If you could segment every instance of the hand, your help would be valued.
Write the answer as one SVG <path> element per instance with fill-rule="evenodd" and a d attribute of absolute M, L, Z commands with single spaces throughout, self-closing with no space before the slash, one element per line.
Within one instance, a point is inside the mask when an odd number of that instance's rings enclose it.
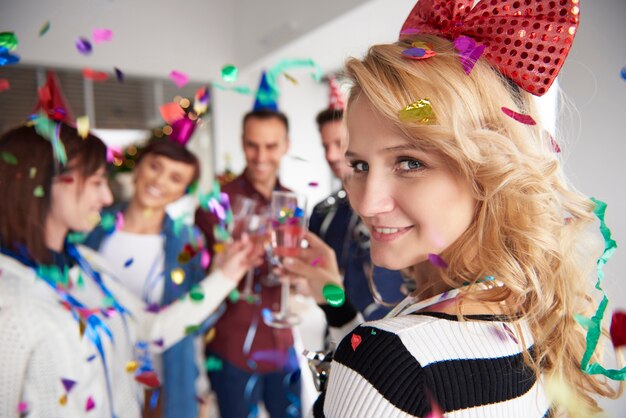
<path fill-rule="evenodd" d="M 311 232 L 307 231 L 305 238 L 309 242 L 309 247 L 302 250 L 300 256 L 296 258 L 286 257 L 283 261 L 283 265 L 282 270 L 289 275 L 305 278 L 308 282 L 311 294 L 318 304 L 322 304 L 327 303 L 323 295 L 323 289 L 326 284 L 333 284 L 343 287 L 342 279 L 337 265 L 335 253 L 332 248 Z"/>
<path fill-rule="evenodd" d="M 228 244 L 225 250 L 216 255 L 212 267 L 221 270 L 223 274 L 233 281 L 239 282 L 244 276 L 247 270 L 261 264 L 262 262 L 262 251 L 255 247 L 247 234 L 243 234 L 241 239 Z"/>

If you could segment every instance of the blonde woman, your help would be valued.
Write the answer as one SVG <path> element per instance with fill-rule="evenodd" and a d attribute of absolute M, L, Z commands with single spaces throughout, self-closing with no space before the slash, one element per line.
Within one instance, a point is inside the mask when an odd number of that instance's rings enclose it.
<path fill-rule="evenodd" d="M 597 396 L 616 396 L 610 387 L 595 377 L 582 373 L 580 364 L 585 348 L 584 329 L 574 320 L 575 314 L 587 314 L 594 308 L 589 299 L 595 263 L 602 250 L 590 236 L 595 204 L 567 183 L 553 140 L 541 129 L 530 92 L 542 95 L 557 74 L 571 44 L 578 20 L 577 7 L 566 0 L 539 13 L 528 7 L 479 2 L 471 12 L 465 2 L 420 1 L 405 23 L 401 42 L 373 46 L 362 60 L 349 59 L 345 70 L 353 84 L 346 113 L 349 135 L 346 156 L 354 172 L 344 181 L 351 204 L 371 233 L 371 256 L 374 264 L 390 269 L 400 269 L 416 282 L 417 291 L 396 307 L 386 318 L 361 325 L 346 334 L 335 352 L 326 392 L 314 406 L 315 417 L 447 416 L 452 417 L 551 417 L 566 409 L 549 401 L 543 380 L 556 375 L 570 386 L 579 405 L 570 415 L 587 416 L 598 411 Z M 338 273 L 331 251 L 310 235 L 311 247 L 301 259 L 284 260 L 286 268 L 310 279 L 321 303 L 321 290 L 324 283 L 337 281 Z M 348 307 L 325 307 L 330 324 L 348 329 L 360 320 Z M 537 43 L 545 32 L 545 17 L 551 13 L 566 22 L 552 30 L 562 34 L 560 42 Z M 518 31 L 534 28 L 533 18 L 542 24 L 530 42 Z M 495 32 L 498 24 L 503 27 L 502 43 L 477 35 Z M 486 47 L 483 54 L 472 55 L 482 39 Z M 514 16 L 518 26 L 507 35 Z M 521 49 L 513 46 L 522 36 Z M 471 33 L 477 39 L 468 39 L 462 34 Z"/>

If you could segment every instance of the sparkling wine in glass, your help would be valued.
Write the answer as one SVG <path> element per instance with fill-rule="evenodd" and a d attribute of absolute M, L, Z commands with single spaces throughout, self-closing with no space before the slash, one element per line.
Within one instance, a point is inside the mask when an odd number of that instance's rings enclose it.
<path fill-rule="evenodd" d="M 297 257 L 301 250 L 301 243 L 306 231 L 306 197 L 300 194 L 289 192 L 274 191 L 272 195 L 270 210 L 270 217 L 272 226 L 271 239 L 272 253 L 280 264 L 285 257 Z M 281 298 L 279 311 L 266 311 L 263 316 L 265 323 L 270 326 L 278 328 L 292 327 L 300 322 L 300 318 L 289 311 L 289 295 L 290 289 L 288 277 L 283 277 L 281 281 Z"/>

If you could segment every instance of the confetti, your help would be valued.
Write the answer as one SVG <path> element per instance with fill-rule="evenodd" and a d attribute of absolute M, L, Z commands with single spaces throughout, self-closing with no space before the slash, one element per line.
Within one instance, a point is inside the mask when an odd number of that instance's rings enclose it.
<path fill-rule="evenodd" d="M 578 396 L 577 396 L 566 382 L 557 376 L 550 376 L 545 379 L 544 389 L 547 396 L 555 405 L 561 407 L 568 412 L 568 416 L 575 418 L 591 417 L 593 414 L 586 405 L 584 401 Z"/>
<path fill-rule="evenodd" d="M 92 37 L 95 44 L 99 44 L 98 43 L 111 41 L 113 34 L 113 32 L 109 29 L 94 29 L 92 33 Z"/>
<path fill-rule="evenodd" d="M 41 27 L 39 31 L 39 37 L 42 37 L 49 31 L 50 27 L 50 21 L 46 21 Z"/>
<path fill-rule="evenodd" d="M 10 84 L 9 80 L 4 78 L 0 78 L 0 92 L 2 92 L 9 89 L 10 88 Z"/>
<path fill-rule="evenodd" d="M 227 82 L 232 83 L 236 81 L 238 77 L 238 68 L 233 65 L 226 65 L 222 67 L 221 72 L 221 76 L 223 80 Z"/>
<path fill-rule="evenodd" d="M 200 115 L 206 112 L 208 108 L 209 98 L 210 100 L 209 91 L 207 87 L 201 87 L 195 92 L 193 109 L 196 114 Z"/>
<path fill-rule="evenodd" d="M 78 52 L 84 55 L 90 55 L 92 51 L 92 47 L 91 43 L 87 39 L 80 37 L 75 41 L 75 45 Z"/>
<path fill-rule="evenodd" d="M 216 329 L 214 327 L 210 329 L 209 329 L 204 338 L 204 343 L 207 344 L 211 342 L 215 337 L 216 333 Z"/>
<path fill-rule="evenodd" d="M 61 183 L 69 184 L 73 183 L 74 179 L 72 176 L 68 175 L 61 175 L 57 177 L 58 181 L 63 182 Z"/>
<path fill-rule="evenodd" d="M 172 280 L 176 285 L 180 285 L 184 282 L 185 278 L 185 273 L 183 269 L 179 267 L 172 270 L 170 275 Z"/>
<path fill-rule="evenodd" d="M 118 68 L 116 67 L 114 67 L 114 71 L 118 82 L 121 83 L 125 82 L 124 81 L 125 76 L 123 72 Z"/>
<path fill-rule="evenodd" d="M 405 122 L 416 122 L 427 125 L 436 123 L 436 117 L 432 109 L 429 99 L 425 98 L 426 99 L 421 99 L 414 102 L 399 111 L 399 117 L 400 121 Z"/>
<path fill-rule="evenodd" d="M 190 298 L 194 301 L 198 302 L 203 300 L 205 295 L 204 294 L 202 287 L 199 285 L 195 285 L 190 291 Z"/>
<path fill-rule="evenodd" d="M 622 79 L 626 81 L 626 66 L 622 67 L 622 68 L 620 72 L 620 76 L 621 74 Z"/>
<path fill-rule="evenodd" d="M 454 45 L 460 55 L 460 58 L 463 69 L 467 75 L 469 75 L 477 61 L 485 50 L 486 46 L 476 43 L 472 38 L 465 36 L 460 36 L 454 40 Z"/>
<path fill-rule="evenodd" d="M 431 254 L 428 254 L 428 261 L 433 265 L 437 267 L 445 269 L 448 268 L 448 264 L 438 255 L 433 253 L 429 253 Z"/>
<path fill-rule="evenodd" d="M 81 116 L 77 118 L 76 123 L 76 127 L 79 135 L 82 139 L 86 139 L 89 134 L 90 124 L 89 117 L 87 116 Z"/>
<path fill-rule="evenodd" d="M 376 335 L 377 333 L 373 328 L 371 331 L 371 335 Z"/>
<path fill-rule="evenodd" d="M 314 181 L 310 182 L 308 184 L 309 187 L 318 187 L 319 185 L 319 183 Z"/>
<path fill-rule="evenodd" d="M 505 107 L 500 108 L 506 115 L 519 122 L 524 124 L 531 125 L 536 125 L 536 121 L 529 115 L 522 114 Z"/>
<path fill-rule="evenodd" d="M 221 370 L 223 366 L 222 360 L 217 357 L 213 356 L 210 356 L 206 359 L 205 364 L 205 369 L 209 372 Z"/>
<path fill-rule="evenodd" d="M 182 88 L 183 87 L 188 83 L 189 79 L 189 77 L 185 74 L 181 72 L 174 70 L 170 72 L 169 76 L 172 81 L 178 88 Z"/>
<path fill-rule="evenodd" d="M 18 63 L 20 61 L 20 57 L 18 55 L 12 54 L 10 53 L 6 47 L 4 47 L 0 46 L 0 66 L 10 65 Z"/>
<path fill-rule="evenodd" d="M 123 230 L 125 223 L 124 215 L 121 211 L 117 213 L 115 217 L 115 229 L 118 230 Z"/>
<path fill-rule="evenodd" d="M 13 51 L 17 48 L 18 44 L 18 40 L 14 33 L 15 32 L 1 32 L 0 35 L 0 47 L 4 48 L 8 51 Z"/>
<path fill-rule="evenodd" d="M 8 164 L 13 165 L 17 165 L 18 163 L 18 161 L 16 157 L 11 153 L 4 151 L 0 154 L 0 155 L 3 161 Z"/>
<path fill-rule="evenodd" d="M 63 394 L 59 399 L 58 401 L 60 405 L 65 406 L 67 403 L 67 394 Z"/>
<path fill-rule="evenodd" d="M 128 373 L 132 373 L 136 371 L 138 367 L 138 362 L 136 361 L 128 361 L 125 366 L 125 368 Z"/>
<path fill-rule="evenodd" d="M 113 214 L 109 213 L 104 213 L 101 218 L 102 219 L 99 219 L 101 226 L 106 232 L 112 232 L 114 229 L 115 221 L 115 217 Z"/>
<path fill-rule="evenodd" d="M 140 383 L 151 388 L 156 388 L 160 386 L 160 383 L 156 372 L 152 371 L 147 371 L 135 376 L 135 380 Z"/>
<path fill-rule="evenodd" d="M 123 156 L 122 152 L 120 148 L 116 146 L 108 146 L 107 149 L 107 153 L 106 157 L 108 163 L 114 162 L 116 159 L 120 160 Z"/>
<path fill-rule="evenodd" d="M 162 117 L 166 123 L 171 124 L 178 120 L 182 119 L 185 115 L 185 111 L 178 103 L 174 102 L 170 102 L 160 106 L 159 110 Z"/>
<path fill-rule="evenodd" d="M 289 74 L 285 72 L 283 72 L 282 75 L 294 85 L 298 85 L 299 84 L 297 79 Z"/>
<path fill-rule="evenodd" d="M 310 264 L 312 266 L 316 266 L 321 263 L 322 259 L 321 257 L 317 257 L 311 261 Z"/>
<path fill-rule="evenodd" d="M 18 405 L 18 413 L 22 414 L 27 412 L 29 408 L 27 402 L 20 402 Z"/>
<path fill-rule="evenodd" d="M 94 409 L 95 407 L 95 402 L 93 399 L 93 397 L 89 396 L 86 402 L 85 407 L 85 411 L 88 412 Z"/>
<path fill-rule="evenodd" d="M 615 348 L 626 346 L 626 312 L 620 311 L 615 311 L 612 316 L 610 328 L 610 334 L 612 343 Z"/>
<path fill-rule="evenodd" d="M 196 333 L 197 331 L 201 329 L 202 328 L 198 325 L 191 325 L 184 328 L 184 335 L 188 335 Z"/>
<path fill-rule="evenodd" d="M 356 351 L 357 347 L 361 344 L 362 340 L 362 337 L 359 335 L 355 333 L 351 335 L 351 344 L 353 351 Z"/>
<path fill-rule="evenodd" d="M 343 289 L 339 286 L 331 283 L 328 283 L 324 285 L 322 292 L 325 299 L 331 307 L 339 307 L 343 305 L 345 301 L 345 293 Z"/>
<path fill-rule="evenodd" d="M 402 51 L 402 55 L 406 58 L 414 60 L 421 60 L 425 59 L 430 58 L 437 54 L 433 51 L 428 49 L 422 48 L 417 48 L 413 47 L 415 48 L 410 48 Z"/>
<path fill-rule="evenodd" d="M 45 194 L 43 186 L 39 185 L 35 187 L 35 188 L 33 191 L 33 196 L 38 197 L 40 198 L 44 196 Z"/>
<path fill-rule="evenodd" d="M 107 80 L 109 76 L 108 74 L 104 72 L 96 71 L 90 68 L 84 68 L 82 72 L 84 78 L 89 79 L 93 81 L 100 82 L 106 81 Z"/>
<path fill-rule="evenodd" d="M 240 296 L 240 294 L 238 290 L 236 289 L 234 289 L 229 293 L 228 298 L 231 302 L 236 302 L 239 300 Z"/>
<path fill-rule="evenodd" d="M 211 257 L 209 251 L 205 249 L 204 248 L 201 252 L 201 264 L 202 268 L 206 270 L 209 266 L 210 265 Z"/>
<path fill-rule="evenodd" d="M 76 383 L 76 381 L 70 379 L 62 378 L 61 381 L 63 385 L 66 392 L 67 393 L 69 393 L 75 385 Z"/>
<path fill-rule="evenodd" d="M 124 263 L 124 267 L 127 268 L 133 264 L 134 260 L 134 258 L 131 258 L 125 261 L 127 262 Z"/>

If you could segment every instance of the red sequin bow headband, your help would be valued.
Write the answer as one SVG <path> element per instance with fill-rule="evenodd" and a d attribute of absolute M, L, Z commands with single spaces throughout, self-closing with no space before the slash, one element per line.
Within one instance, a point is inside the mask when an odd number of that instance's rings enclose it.
<path fill-rule="evenodd" d="M 571 47 L 579 22 L 579 0 L 558 0 L 554 1 L 524 0 L 481 0 L 472 8 L 473 0 L 419 0 L 410 13 L 401 30 L 400 36 L 420 33 L 437 35 L 453 41 L 461 36 L 466 36 L 485 46 L 484 57 L 503 74 L 511 79 L 521 88 L 537 96 L 542 96 L 549 88 L 558 74 Z"/>

